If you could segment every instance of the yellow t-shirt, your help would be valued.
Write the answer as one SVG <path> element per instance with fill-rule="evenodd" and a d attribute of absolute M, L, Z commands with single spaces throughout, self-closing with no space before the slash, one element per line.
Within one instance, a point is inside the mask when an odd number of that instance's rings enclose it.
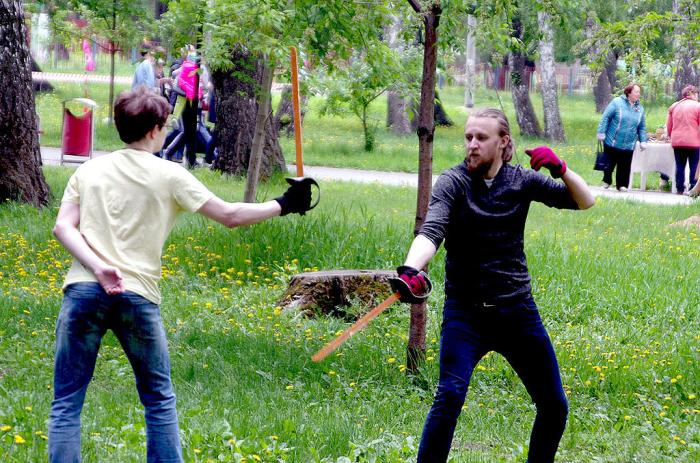
<path fill-rule="evenodd" d="M 78 204 L 80 208 L 80 231 L 90 246 L 103 261 L 120 269 L 126 290 L 132 291 L 159 305 L 161 297 L 158 285 L 161 275 L 161 259 L 163 245 L 172 228 L 177 215 L 183 210 L 194 212 L 215 195 L 188 171 L 179 165 L 157 157 L 145 151 L 129 149 L 122 149 L 101 157 L 93 159 L 80 166 L 68 181 L 62 201 Z M 63 286 L 78 282 L 97 281 L 94 275 L 74 259 Z"/>

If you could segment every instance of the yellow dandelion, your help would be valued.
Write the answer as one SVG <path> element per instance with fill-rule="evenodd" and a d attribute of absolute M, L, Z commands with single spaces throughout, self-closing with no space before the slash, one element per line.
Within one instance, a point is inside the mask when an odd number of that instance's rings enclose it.
<path fill-rule="evenodd" d="M 20 445 L 25 443 L 26 442 L 24 438 L 20 435 L 18 434 L 14 436 L 14 440 L 15 444 L 19 444 Z"/>

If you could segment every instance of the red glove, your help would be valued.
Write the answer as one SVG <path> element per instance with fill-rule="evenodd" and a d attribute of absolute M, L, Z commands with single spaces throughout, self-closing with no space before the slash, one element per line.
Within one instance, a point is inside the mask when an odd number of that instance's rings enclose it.
<path fill-rule="evenodd" d="M 567 169 L 565 161 L 561 160 L 548 146 L 541 146 L 533 149 L 525 150 L 525 153 L 531 157 L 530 162 L 531 167 L 538 172 L 543 167 L 549 168 L 552 178 L 559 178 L 563 176 Z"/>
<path fill-rule="evenodd" d="M 419 303 L 426 299 L 432 290 L 432 284 L 426 273 L 409 266 L 400 266 L 397 268 L 398 278 L 389 279 L 393 291 L 400 293 L 399 301 L 407 303 Z"/>

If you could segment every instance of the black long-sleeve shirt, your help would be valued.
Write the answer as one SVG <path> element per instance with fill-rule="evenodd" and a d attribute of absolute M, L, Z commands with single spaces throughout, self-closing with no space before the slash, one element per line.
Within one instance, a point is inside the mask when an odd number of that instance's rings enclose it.
<path fill-rule="evenodd" d="M 564 184 L 535 171 L 504 163 L 489 188 L 483 178 L 469 174 L 465 162 L 446 171 L 438 178 L 433 191 L 426 220 L 418 233 L 427 238 L 438 248 L 444 238 L 447 252 L 445 290 L 447 298 L 459 298 L 470 302 L 487 304 L 518 300 L 531 293 L 531 284 L 524 251 L 524 228 L 530 203 L 535 200 L 548 206 L 563 209 L 579 209 Z"/>

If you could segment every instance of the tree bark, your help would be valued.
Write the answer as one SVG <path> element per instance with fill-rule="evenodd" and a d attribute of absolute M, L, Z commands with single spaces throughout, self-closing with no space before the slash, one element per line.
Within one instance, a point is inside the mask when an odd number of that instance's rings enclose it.
<path fill-rule="evenodd" d="M 274 73 L 274 63 L 269 60 L 267 56 L 261 57 L 262 75 L 261 91 L 258 100 L 258 106 L 255 123 L 254 134 L 252 142 L 251 153 L 246 186 L 244 194 L 244 201 L 250 203 L 255 202 L 256 193 L 263 151 L 263 147 L 265 135 L 265 126 L 268 120 L 271 116 L 270 112 L 271 102 L 271 89 Z"/>
<path fill-rule="evenodd" d="M 434 130 L 436 69 L 437 65 L 437 45 L 439 21 L 442 11 L 439 3 L 434 1 L 427 11 L 423 12 L 423 22 L 425 30 L 423 64 L 420 105 L 418 113 L 419 165 L 417 203 L 414 235 L 416 235 L 425 221 L 432 189 L 432 154 Z M 420 304 L 412 304 L 411 308 L 409 336 L 407 348 L 407 373 L 416 373 L 425 356 L 425 330 L 427 314 L 425 302 Z M 420 12 L 418 4 L 414 1 L 411 5 Z"/>
<path fill-rule="evenodd" d="M 611 60 L 615 66 L 616 62 L 611 59 L 612 52 L 606 59 L 605 67 L 599 73 L 596 79 L 596 83 L 593 88 L 593 92 L 596 106 L 596 112 L 602 113 L 612 99 L 612 91 L 613 87 L 610 80 L 608 68 Z M 600 27 L 597 21 L 595 12 L 590 11 L 585 24 L 586 37 L 590 39 L 595 31 Z M 597 47 L 590 47 L 588 54 L 589 63 L 594 62 L 596 57 L 601 52 Z"/>
<path fill-rule="evenodd" d="M 674 33 L 674 39 L 673 43 L 675 55 L 676 66 L 676 70 L 673 88 L 677 100 L 682 99 L 682 89 L 687 85 L 697 85 L 699 76 L 697 67 L 694 63 L 697 53 L 695 40 L 689 40 L 685 33 L 689 19 L 694 13 L 690 2 L 682 0 L 673 0 L 672 8 L 674 13 L 679 15 L 683 19 L 678 25 Z"/>
<path fill-rule="evenodd" d="M 409 107 L 407 98 L 394 91 L 387 91 L 387 125 L 395 134 L 405 135 L 412 132 L 408 111 Z M 386 30 L 386 40 L 388 45 L 391 49 L 400 51 L 404 48 L 398 36 L 401 28 L 401 19 L 395 15 L 391 15 Z"/>
<path fill-rule="evenodd" d="M 108 112 L 107 125 L 111 126 L 113 123 L 114 89 L 115 65 L 115 61 L 116 45 L 113 39 L 109 41 L 110 47 L 110 71 Z M 112 33 L 114 34 L 116 30 L 116 22 L 117 0 L 113 0 L 112 9 Z"/>
<path fill-rule="evenodd" d="M 564 128 L 561 120 L 558 102 L 557 87 L 554 54 L 554 44 L 553 33 L 551 25 L 551 15 L 541 10 L 538 14 L 538 22 L 542 36 L 539 42 L 540 53 L 541 83 L 541 91 L 543 103 L 544 123 L 544 131 L 545 137 L 549 140 L 557 142 L 561 142 L 565 141 L 565 137 Z"/>
<path fill-rule="evenodd" d="M 511 72 L 511 90 L 517 122 L 520 128 L 522 135 L 527 136 L 542 137 L 542 132 L 536 115 L 530 99 L 528 82 L 526 82 L 524 68 L 525 57 L 521 52 L 511 51 L 509 54 L 509 65 Z M 513 28 L 515 37 L 522 39 L 523 35 L 522 24 L 518 18 L 513 18 Z"/>
<path fill-rule="evenodd" d="M 434 93 L 434 111 L 433 122 L 435 125 L 449 127 L 454 125 L 452 121 L 446 112 L 441 102 L 437 89 Z M 416 131 L 419 126 L 420 102 L 414 100 L 412 109 L 414 116 L 411 122 L 411 130 Z"/>
<path fill-rule="evenodd" d="M 49 81 L 36 79 L 32 81 L 33 93 L 49 92 L 53 92 L 54 88 Z M 32 56 L 30 54 L 31 66 L 31 72 L 42 72 L 41 68 Z"/>
<path fill-rule="evenodd" d="M 408 134 L 412 132 L 411 125 L 409 118 L 409 107 L 407 99 L 395 92 L 389 91 L 387 94 L 387 127 L 391 128 L 392 132 L 402 135 Z"/>
<path fill-rule="evenodd" d="M 274 116 L 274 127 L 277 132 L 284 132 L 288 139 L 294 135 L 294 130 L 292 92 L 291 85 L 284 85 L 278 106 Z M 306 95 L 300 95 L 301 115 L 301 123 L 303 124 L 304 117 L 306 112 L 304 107 L 306 102 Z"/>
<path fill-rule="evenodd" d="M 435 124 L 441 126 L 450 127 L 454 125 L 454 124 L 446 112 L 437 91 L 435 91 L 435 99 L 434 122 Z"/>
<path fill-rule="evenodd" d="M 30 53 L 26 38 L 26 28 L 22 3 L 18 0 L 0 0 L 0 24 L 2 28 L 0 35 L 0 72 L 3 77 L 0 81 L 0 155 L 0 201 L 9 200 L 29 203 L 39 207 L 48 205 L 50 192 L 41 169 L 41 160 L 35 104 L 33 96 Z"/>
<path fill-rule="evenodd" d="M 475 16 L 470 14 L 467 20 L 467 34 L 465 60 L 465 90 L 464 103 L 465 107 L 470 108 L 474 107 L 474 83 L 476 71 L 476 57 L 474 33 L 476 28 L 476 20 Z"/>
<path fill-rule="evenodd" d="M 299 310 L 310 316 L 321 314 L 340 317 L 349 321 L 354 319 L 376 305 L 392 293 L 388 279 L 396 276 L 396 271 L 380 270 L 327 270 L 329 271 L 307 272 L 294 275 L 290 281 L 288 288 L 277 304 L 286 310 Z M 361 306 L 360 313 L 353 311 L 352 306 Z"/>
<path fill-rule="evenodd" d="M 217 71 L 213 72 L 212 77 L 217 102 L 216 107 L 217 125 L 215 130 L 219 155 L 214 164 L 214 168 L 228 174 L 241 175 L 247 171 L 250 158 L 257 108 L 257 97 L 262 81 L 262 66 L 243 46 L 232 51 L 231 59 L 235 67 L 227 72 Z M 265 127 L 265 137 L 260 172 L 260 178 L 267 178 L 275 171 L 286 171 L 286 165 L 279 142 L 277 130 L 272 119 L 268 116 Z"/>

